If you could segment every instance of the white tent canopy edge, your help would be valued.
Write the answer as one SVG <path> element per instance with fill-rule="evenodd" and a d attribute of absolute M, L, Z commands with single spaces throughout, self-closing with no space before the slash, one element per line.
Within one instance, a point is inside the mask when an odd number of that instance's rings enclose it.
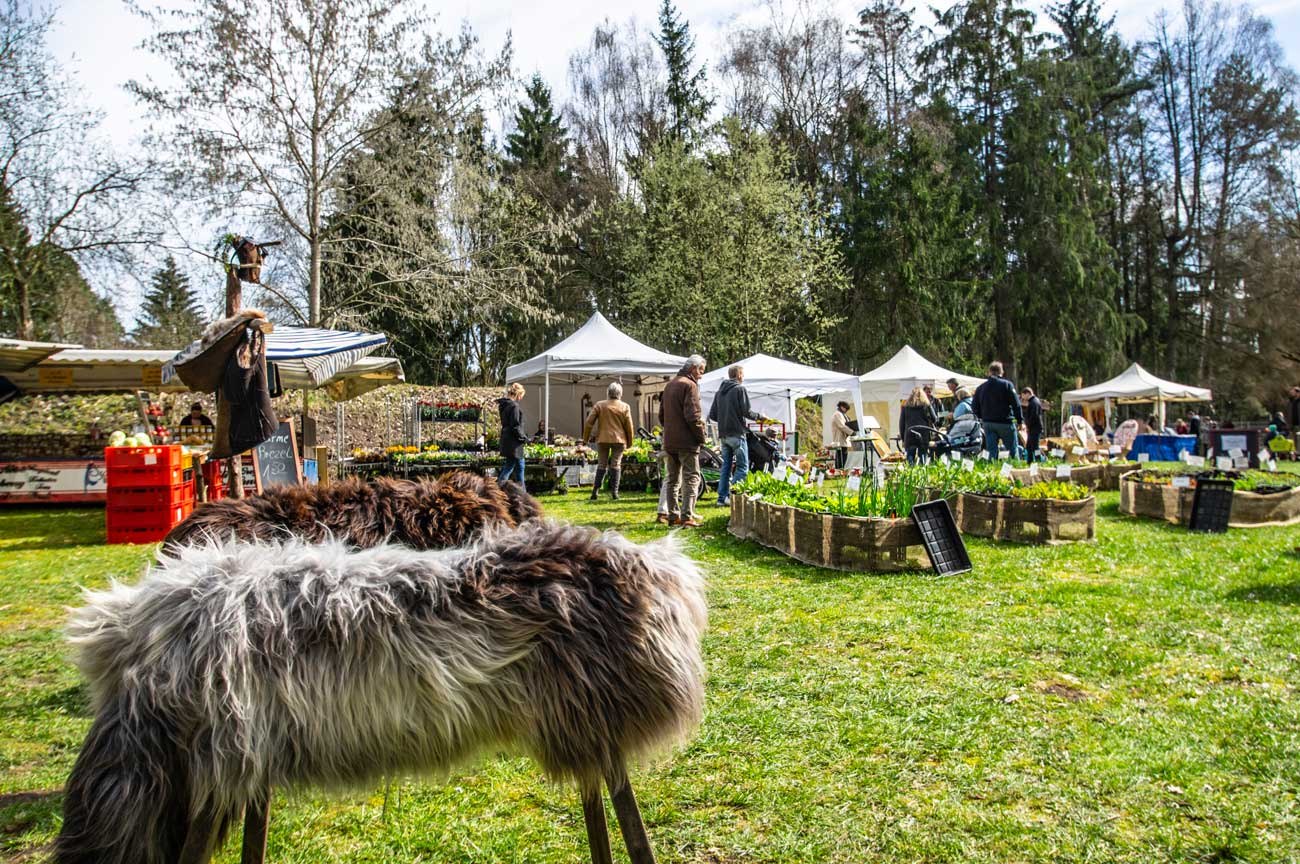
<path fill-rule="evenodd" d="M 1207 402 L 1212 400 L 1211 389 L 1185 385 L 1159 378 L 1135 362 L 1123 372 L 1107 381 L 1087 387 L 1062 392 L 1062 414 L 1068 418 L 1072 404 L 1103 403 L 1107 428 L 1112 428 L 1111 417 L 1113 404 L 1153 403 L 1157 406 L 1157 416 L 1162 429 L 1166 424 L 1166 405 L 1171 402 Z"/>

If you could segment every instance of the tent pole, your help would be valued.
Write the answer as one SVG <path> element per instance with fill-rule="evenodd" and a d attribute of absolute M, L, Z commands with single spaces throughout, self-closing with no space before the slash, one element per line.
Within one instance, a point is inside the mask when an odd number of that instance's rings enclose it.
<path fill-rule="evenodd" d="M 543 442 L 549 441 L 549 431 L 550 427 L 549 420 L 550 388 L 549 363 L 549 355 L 545 361 L 544 384 L 543 425 Z"/>
<path fill-rule="evenodd" d="M 795 398 L 791 390 L 787 387 L 788 414 L 791 426 L 794 430 L 794 437 L 797 438 L 797 419 L 795 403 Z M 795 443 L 792 443 L 790 432 L 792 430 L 787 429 L 787 436 L 785 446 L 787 456 L 793 455 Z"/>

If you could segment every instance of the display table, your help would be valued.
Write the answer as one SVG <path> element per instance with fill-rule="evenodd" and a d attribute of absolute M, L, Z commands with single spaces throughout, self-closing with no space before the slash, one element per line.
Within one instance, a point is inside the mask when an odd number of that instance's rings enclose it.
<path fill-rule="evenodd" d="M 1192 435 L 1175 435 L 1141 434 L 1136 436 L 1128 455 L 1129 460 L 1137 460 L 1142 453 L 1148 454 L 1150 462 L 1174 462 L 1181 461 L 1182 454 L 1188 452 L 1194 453 L 1197 443 L 1197 437 Z"/>

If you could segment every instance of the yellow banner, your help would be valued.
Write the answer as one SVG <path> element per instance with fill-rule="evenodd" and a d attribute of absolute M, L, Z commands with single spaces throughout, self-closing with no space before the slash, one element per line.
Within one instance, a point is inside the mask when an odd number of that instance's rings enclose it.
<path fill-rule="evenodd" d="M 60 368 L 44 366 L 38 366 L 37 371 L 39 385 L 44 388 L 70 387 L 74 384 L 73 372 L 72 368 Z"/>

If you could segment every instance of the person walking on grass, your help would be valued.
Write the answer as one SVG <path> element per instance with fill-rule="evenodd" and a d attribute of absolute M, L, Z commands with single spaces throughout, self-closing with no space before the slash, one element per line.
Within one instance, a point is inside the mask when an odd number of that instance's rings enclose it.
<path fill-rule="evenodd" d="M 1014 383 L 1003 377 L 1004 367 L 1000 361 L 993 361 L 988 368 L 988 378 L 976 388 L 972 402 L 973 412 L 984 426 L 986 455 L 989 460 L 997 460 L 1002 444 L 1010 454 L 1016 453 L 1018 427 L 1023 426 L 1023 412 Z"/>
<path fill-rule="evenodd" d="M 721 441 L 721 470 L 717 490 L 717 506 L 728 506 L 731 486 L 744 480 L 749 471 L 749 458 L 746 420 L 761 421 L 763 417 L 751 409 L 748 392 L 743 385 L 744 371 L 741 365 L 733 365 L 728 370 L 728 379 L 721 384 L 709 412 L 708 419 L 718 424 L 718 434 Z"/>
<path fill-rule="evenodd" d="M 702 355 L 692 355 L 665 388 L 661 397 L 658 415 L 662 431 L 662 444 L 667 456 L 667 514 L 661 514 L 657 520 L 684 527 L 696 527 L 702 524 L 693 508 L 700 489 L 699 453 L 706 436 L 698 385 L 698 381 L 704 372 L 706 364 Z"/>
<path fill-rule="evenodd" d="M 590 441 L 594 435 L 597 444 L 598 464 L 590 500 L 596 501 L 603 481 L 607 474 L 612 499 L 618 501 L 621 476 L 621 460 L 625 449 L 633 442 L 635 434 L 629 405 L 621 399 L 623 389 L 621 383 L 613 382 L 607 387 L 607 398 L 594 405 L 585 422 L 582 441 Z"/>
<path fill-rule="evenodd" d="M 505 461 L 497 479 L 504 480 L 513 480 L 525 486 L 525 469 L 524 448 L 529 439 L 525 430 L 524 414 L 520 403 L 525 394 L 525 388 L 516 381 L 508 386 L 504 397 L 497 400 L 501 425 L 499 445 L 501 454 Z"/>

